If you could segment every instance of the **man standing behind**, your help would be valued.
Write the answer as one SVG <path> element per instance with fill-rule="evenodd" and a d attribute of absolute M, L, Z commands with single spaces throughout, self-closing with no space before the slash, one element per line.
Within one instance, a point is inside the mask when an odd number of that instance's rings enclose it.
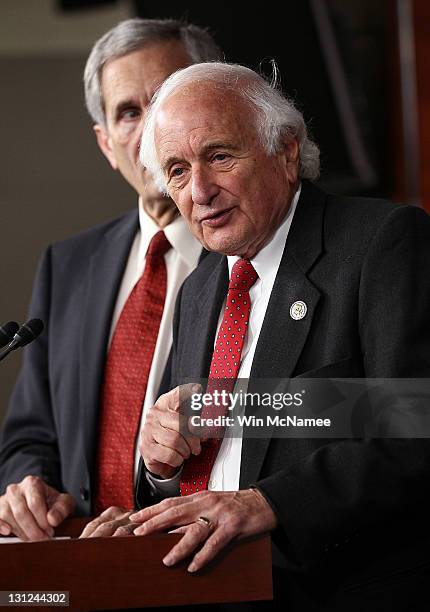
<path fill-rule="evenodd" d="M 94 128 L 99 146 L 114 170 L 118 170 L 139 195 L 139 209 L 115 220 L 50 247 L 42 258 L 35 283 L 30 313 L 46 322 L 46 331 L 39 340 L 26 350 L 23 367 L 13 394 L 5 424 L 0 454 L 0 534 L 13 533 L 25 539 L 42 539 L 52 535 L 54 527 L 73 512 L 88 515 L 111 506 L 133 507 L 134 476 L 137 459 L 135 447 L 145 407 L 154 404 L 171 344 L 171 322 L 174 303 L 179 286 L 196 265 L 201 252 L 201 246 L 189 232 L 171 199 L 161 194 L 138 161 L 139 143 L 146 109 L 155 91 L 171 73 L 195 62 L 218 59 L 219 51 L 209 34 L 200 28 L 171 20 L 163 21 L 131 19 L 117 25 L 96 43 L 88 59 L 84 76 L 87 107 L 95 123 Z"/>

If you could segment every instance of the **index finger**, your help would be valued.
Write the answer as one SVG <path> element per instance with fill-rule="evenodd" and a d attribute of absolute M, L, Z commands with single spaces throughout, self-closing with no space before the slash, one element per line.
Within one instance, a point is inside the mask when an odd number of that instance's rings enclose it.
<path fill-rule="evenodd" d="M 191 431 L 189 425 L 188 409 L 184 406 L 193 395 L 201 390 L 201 385 L 194 383 L 188 383 L 177 387 L 159 398 L 153 407 L 157 419 L 159 423 L 163 428 L 178 432 L 185 441 L 192 454 L 197 455 L 200 453 L 200 438 Z"/>
<path fill-rule="evenodd" d="M 125 509 L 115 506 L 111 506 L 105 510 L 97 517 L 88 523 L 87 524 L 78 538 L 86 538 L 91 536 L 100 526 L 104 524 L 125 516 L 131 514 L 131 511 L 126 511 Z"/>
<path fill-rule="evenodd" d="M 141 523 L 168 510 L 190 502 L 191 494 L 190 496 L 180 497 L 175 497 L 167 498 L 160 502 L 151 506 L 148 506 L 136 512 L 132 513 L 129 517 L 131 521 Z"/>
<path fill-rule="evenodd" d="M 172 412 L 183 412 L 182 408 L 184 402 L 191 398 L 192 395 L 201 391 L 201 385 L 198 383 L 186 383 L 178 386 L 166 393 L 160 396 L 154 404 L 162 409 L 166 409 Z"/>
<path fill-rule="evenodd" d="M 72 514 L 75 504 L 73 497 L 69 494 L 65 493 L 59 493 L 55 500 L 52 504 L 50 508 L 48 513 L 47 518 L 50 524 L 55 527 L 65 520 L 68 516 Z"/>
<path fill-rule="evenodd" d="M 191 417 L 193 416 L 192 407 L 192 401 L 196 395 L 200 398 L 202 390 L 202 384 L 193 382 L 181 385 L 179 388 L 179 404 L 182 417 L 180 432 L 187 442 L 191 450 L 192 454 L 197 455 L 201 453 L 201 446 L 202 430 L 198 428 L 193 427 Z"/>

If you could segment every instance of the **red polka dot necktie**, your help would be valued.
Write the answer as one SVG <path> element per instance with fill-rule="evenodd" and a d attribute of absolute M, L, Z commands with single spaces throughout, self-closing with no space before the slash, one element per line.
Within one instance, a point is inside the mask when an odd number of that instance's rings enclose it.
<path fill-rule="evenodd" d="M 164 255 L 171 247 L 163 231 L 159 231 L 153 236 L 147 251 L 144 272 L 134 287 L 125 304 L 115 329 L 106 363 L 102 396 L 102 405 L 99 429 L 99 441 L 97 461 L 97 481 L 95 501 L 95 508 L 98 514 L 111 505 L 133 508 L 134 502 L 134 477 L 135 447 L 148 380 L 164 307 L 167 283 L 167 272 Z"/>
<path fill-rule="evenodd" d="M 211 362 L 207 392 L 211 393 L 216 388 L 222 387 L 223 390 L 232 391 L 238 375 L 245 338 L 248 326 L 251 305 L 249 291 L 258 276 L 249 260 L 239 259 L 233 266 L 229 284 L 224 313 L 217 337 Z M 208 488 L 208 481 L 222 441 L 219 429 L 214 429 L 219 437 L 211 437 L 202 443 L 202 449 L 199 456 L 191 455 L 189 459 L 185 461 L 180 481 L 180 488 L 181 496 L 188 495 Z M 201 410 L 201 418 L 218 416 L 226 412 L 228 406 L 210 406 Z"/>

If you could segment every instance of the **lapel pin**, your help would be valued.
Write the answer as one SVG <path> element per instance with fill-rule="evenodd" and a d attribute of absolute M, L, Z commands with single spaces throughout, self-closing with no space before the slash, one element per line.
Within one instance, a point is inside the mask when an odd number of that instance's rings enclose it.
<path fill-rule="evenodd" d="M 307 311 L 307 307 L 305 303 L 306 302 L 300 301 L 295 301 L 290 308 L 290 314 L 291 318 L 295 320 L 299 320 L 303 319 L 306 315 Z"/>

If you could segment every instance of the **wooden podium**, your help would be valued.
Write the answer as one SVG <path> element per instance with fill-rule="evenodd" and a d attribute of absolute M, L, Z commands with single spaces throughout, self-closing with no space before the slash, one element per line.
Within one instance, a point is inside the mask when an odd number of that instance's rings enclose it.
<path fill-rule="evenodd" d="M 247 541 L 235 543 L 206 568 L 195 574 L 188 574 L 185 563 L 173 568 L 166 568 L 162 563 L 162 558 L 181 536 L 170 534 L 141 537 L 97 538 L 80 540 L 76 539 L 86 521 L 71 518 L 58 531 L 58 535 L 68 535 L 73 539 L 29 543 L 1 544 L 0 549 L 0 591 L 69 591 L 69 610 L 106 610 L 155 606 L 168 606 L 263 600 L 272 599 L 272 579 L 270 537 L 266 536 Z"/>

